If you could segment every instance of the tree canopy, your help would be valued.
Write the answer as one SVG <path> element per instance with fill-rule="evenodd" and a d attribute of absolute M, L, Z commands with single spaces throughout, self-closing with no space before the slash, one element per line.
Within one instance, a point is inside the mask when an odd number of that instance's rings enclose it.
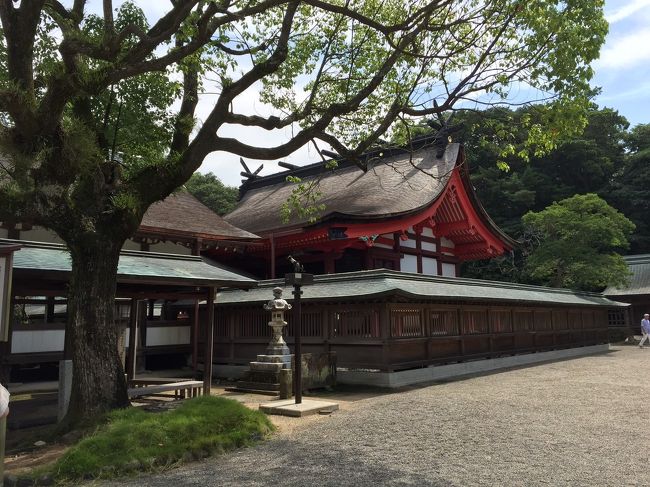
<path fill-rule="evenodd" d="M 582 290 L 599 291 L 608 285 L 624 285 L 629 278 L 630 272 L 624 260 L 617 252 L 629 248 L 628 238 L 634 229 L 634 224 L 623 215 L 595 194 L 577 195 L 553 204 L 541 212 L 528 212 L 522 219 L 529 232 L 533 234 L 538 241 L 526 261 L 525 270 L 534 279 L 552 287 L 563 287 Z"/>
<path fill-rule="evenodd" d="M 0 0 L 0 149 L 3 172 L 0 181 L 0 220 L 23 221 L 53 229 L 67 244 L 73 264 L 69 289 L 67 337 L 72 348 L 74 380 L 68 420 L 75 421 L 127 403 L 126 387 L 116 348 L 117 334 L 113 321 L 116 269 L 122 242 L 136 231 L 146 209 L 187 181 L 209 152 L 223 151 L 258 160 L 281 158 L 310 142 L 325 144 L 364 167 L 361 155 L 376 139 L 394 130 L 408 133 L 420 117 L 444 114 L 459 107 L 546 100 L 554 107 L 539 120 L 525 120 L 526 150 L 549 148 L 558 134 L 580 130 L 590 94 L 591 61 L 597 58 L 607 30 L 602 1 L 492 0 L 481 1 L 325 0 L 190 0 L 171 2 L 166 13 L 151 23 L 137 5 L 126 1 L 116 10 L 110 0 L 98 4 L 81 0 Z M 229 126 L 251 127 L 290 134 L 286 141 L 269 146 L 263 137 L 243 140 L 224 135 Z M 273 115 L 250 114 L 239 107 L 258 88 L 260 100 L 274 107 Z M 198 121 L 199 94 L 207 89 L 216 94 L 206 116 Z"/>
<path fill-rule="evenodd" d="M 224 185 L 217 176 L 212 173 L 202 174 L 197 172 L 193 174 L 189 180 L 185 183 L 185 188 L 205 205 L 219 215 L 224 215 L 230 212 L 236 205 L 239 193 L 238 188 Z"/>
<path fill-rule="evenodd" d="M 636 224 L 637 228 L 631 239 L 631 252 L 636 253 L 650 253 L 650 128 L 650 124 L 642 124 L 635 127 L 627 134 L 626 139 L 627 153 L 622 165 L 618 168 L 610 190 L 606 196 L 609 201 L 620 210 Z"/>

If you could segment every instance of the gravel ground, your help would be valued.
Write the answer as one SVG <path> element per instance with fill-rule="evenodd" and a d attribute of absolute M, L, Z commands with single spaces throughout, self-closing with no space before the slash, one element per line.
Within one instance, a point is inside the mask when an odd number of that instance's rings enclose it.
<path fill-rule="evenodd" d="M 252 448 L 178 468 L 160 475 L 139 477 L 103 485 L 122 486 L 332 486 L 490 486 L 494 485 L 535 486 L 577 486 L 650 485 L 648 462 L 650 435 L 647 422 L 650 405 L 650 350 L 622 347 L 611 353 L 532 367 L 389 394 L 343 397 L 340 410 L 331 415 L 299 419 L 278 419 L 280 430 L 272 439 Z"/>

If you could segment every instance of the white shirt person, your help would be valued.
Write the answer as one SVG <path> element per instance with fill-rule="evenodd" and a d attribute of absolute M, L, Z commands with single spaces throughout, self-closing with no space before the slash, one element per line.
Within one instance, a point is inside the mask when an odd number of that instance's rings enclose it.
<path fill-rule="evenodd" d="M 643 344 L 644 344 L 646 340 L 650 340 L 650 314 L 646 313 L 641 321 L 641 330 L 643 335 L 639 345 L 640 348 L 643 348 Z"/>

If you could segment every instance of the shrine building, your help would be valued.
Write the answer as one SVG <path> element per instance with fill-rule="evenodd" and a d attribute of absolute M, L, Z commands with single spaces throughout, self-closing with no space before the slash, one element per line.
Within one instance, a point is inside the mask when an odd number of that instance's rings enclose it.
<path fill-rule="evenodd" d="M 460 262 L 490 258 L 510 252 L 517 243 L 497 227 L 487 214 L 477 198 L 470 180 L 463 148 L 459 143 L 447 144 L 445 151 L 434 147 L 430 138 L 414 141 L 412 149 L 395 148 L 378 150 L 364 156 L 365 171 L 353 162 L 341 159 L 334 171 L 324 162 L 301 167 L 280 163 L 289 170 L 261 178 L 252 174 L 241 186 L 239 206 L 223 218 L 229 223 L 261 237 L 260 245 L 247 249 L 243 258 L 228 256 L 231 264 L 262 278 L 276 278 L 289 271 L 287 256 L 291 255 L 302 263 L 307 271 L 316 274 L 329 274 L 382 268 L 435 276 L 458 277 Z M 303 186 L 311 188 L 316 217 L 292 213 L 286 220 L 287 202 L 299 184 L 287 181 L 288 177 L 299 178 Z M 218 260 L 225 260 L 223 252 L 208 250 L 209 254 Z"/>

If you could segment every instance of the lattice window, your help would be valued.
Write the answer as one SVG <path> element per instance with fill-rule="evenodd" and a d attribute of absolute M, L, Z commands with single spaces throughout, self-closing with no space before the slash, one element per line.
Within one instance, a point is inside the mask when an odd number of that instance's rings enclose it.
<path fill-rule="evenodd" d="M 559 330 L 564 330 L 568 328 L 568 321 L 567 312 L 564 310 L 556 310 L 552 312 L 552 316 L 554 329 Z"/>
<path fill-rule="evenodd" d="M 568 324 L 570 329 L 581 329 L 582 327 L 582 313 L 579 311 L 572 310 L 568 312 Z"/>
<path fill-rule="evenodd" d="M 587 329 L 592 328 L 594 328 L 596 325 L 594 320 L 594 316 L 593 311 L 589 310 L 590 311 L 583 310 L 582 313 L 582 327 Z"/>
<path fill-rule="evenodd" d="M 270 337 L 272 333 L 271 327 L 267 326 L 270 319 L 270 314 L 262 309 L 260 310 L 242 310 L 235 314 L 235 336 L 252 338 L 259 337 Z"/>
<path fill-rule="evenodd" d="M 493 333 L 507 333 L 512 331 L 512 315 L 510 310 L 489 310 L 490 326 L 490 331 Z"/>
<path fill-rule="evenodd" d="M 215 326 L 214 333 L 215 331 L 215 336 L 220 337 L 228 337 L 229 335 L 228 319 L 225 313 L 217 313 L 215 317 Z"/>
<path fill-rule="evenodd" d="M 430 310 L 430 321 L 431 325 L 430 330 L 430 336 L 453 336 L 459 334 L 457 313 L 456 310 Z"/>
<path fill-rule="evenodd" d="M 627 326 L 625 310 L 608 310 L 607 315 L 608 326 L 613 327 L 623 327 Z"/>
<path fill-rule="evenodd" d="M 464 310 L 461 314 L 461 325 L 463 334 L 483 334 L 488 333 L 488 322 L 486 310 Z"/>
<path fill-rule="evenodd" d="M 320 310 L 316 311 L 303 312 L 301 316 L 301 336 L 306 337 L 319 337 L 323 335 L 322 327 L 323 325 L 323 317 L 324 311 Z M 286 336 L 294 336 L 294 327 L 292 323 L 292 318 L 293 316 L 290 311 L 285 317 L 288 324 L 286 328 Z"/>
<path fill-rule="evenodd" d="M 391 337 L 416 337 L 423 336 L 423 331 L 421 313 L 419 309 L 395 309 L 391 311 Z"/>
<path fill-rule="evenodd" d="M 534 331 L 534 316 L 533 311 L 513 311 L 513 327 L 514 331 Z"/>
<path fill-rule="evenodd" d="M 553 330 L 552 312 L 547 310 L 541 311 L 534 311 L 535 330 L 540 331 Z"/>
<path fill-rule="evenodd" d="M 351 310 L 341 310 L 333 313 L 332 334 L 333 337 L 375 338 L 380 336 L 379 323 L 379 316 L 376 310 L 368 309 L 353 309 Z"/>

